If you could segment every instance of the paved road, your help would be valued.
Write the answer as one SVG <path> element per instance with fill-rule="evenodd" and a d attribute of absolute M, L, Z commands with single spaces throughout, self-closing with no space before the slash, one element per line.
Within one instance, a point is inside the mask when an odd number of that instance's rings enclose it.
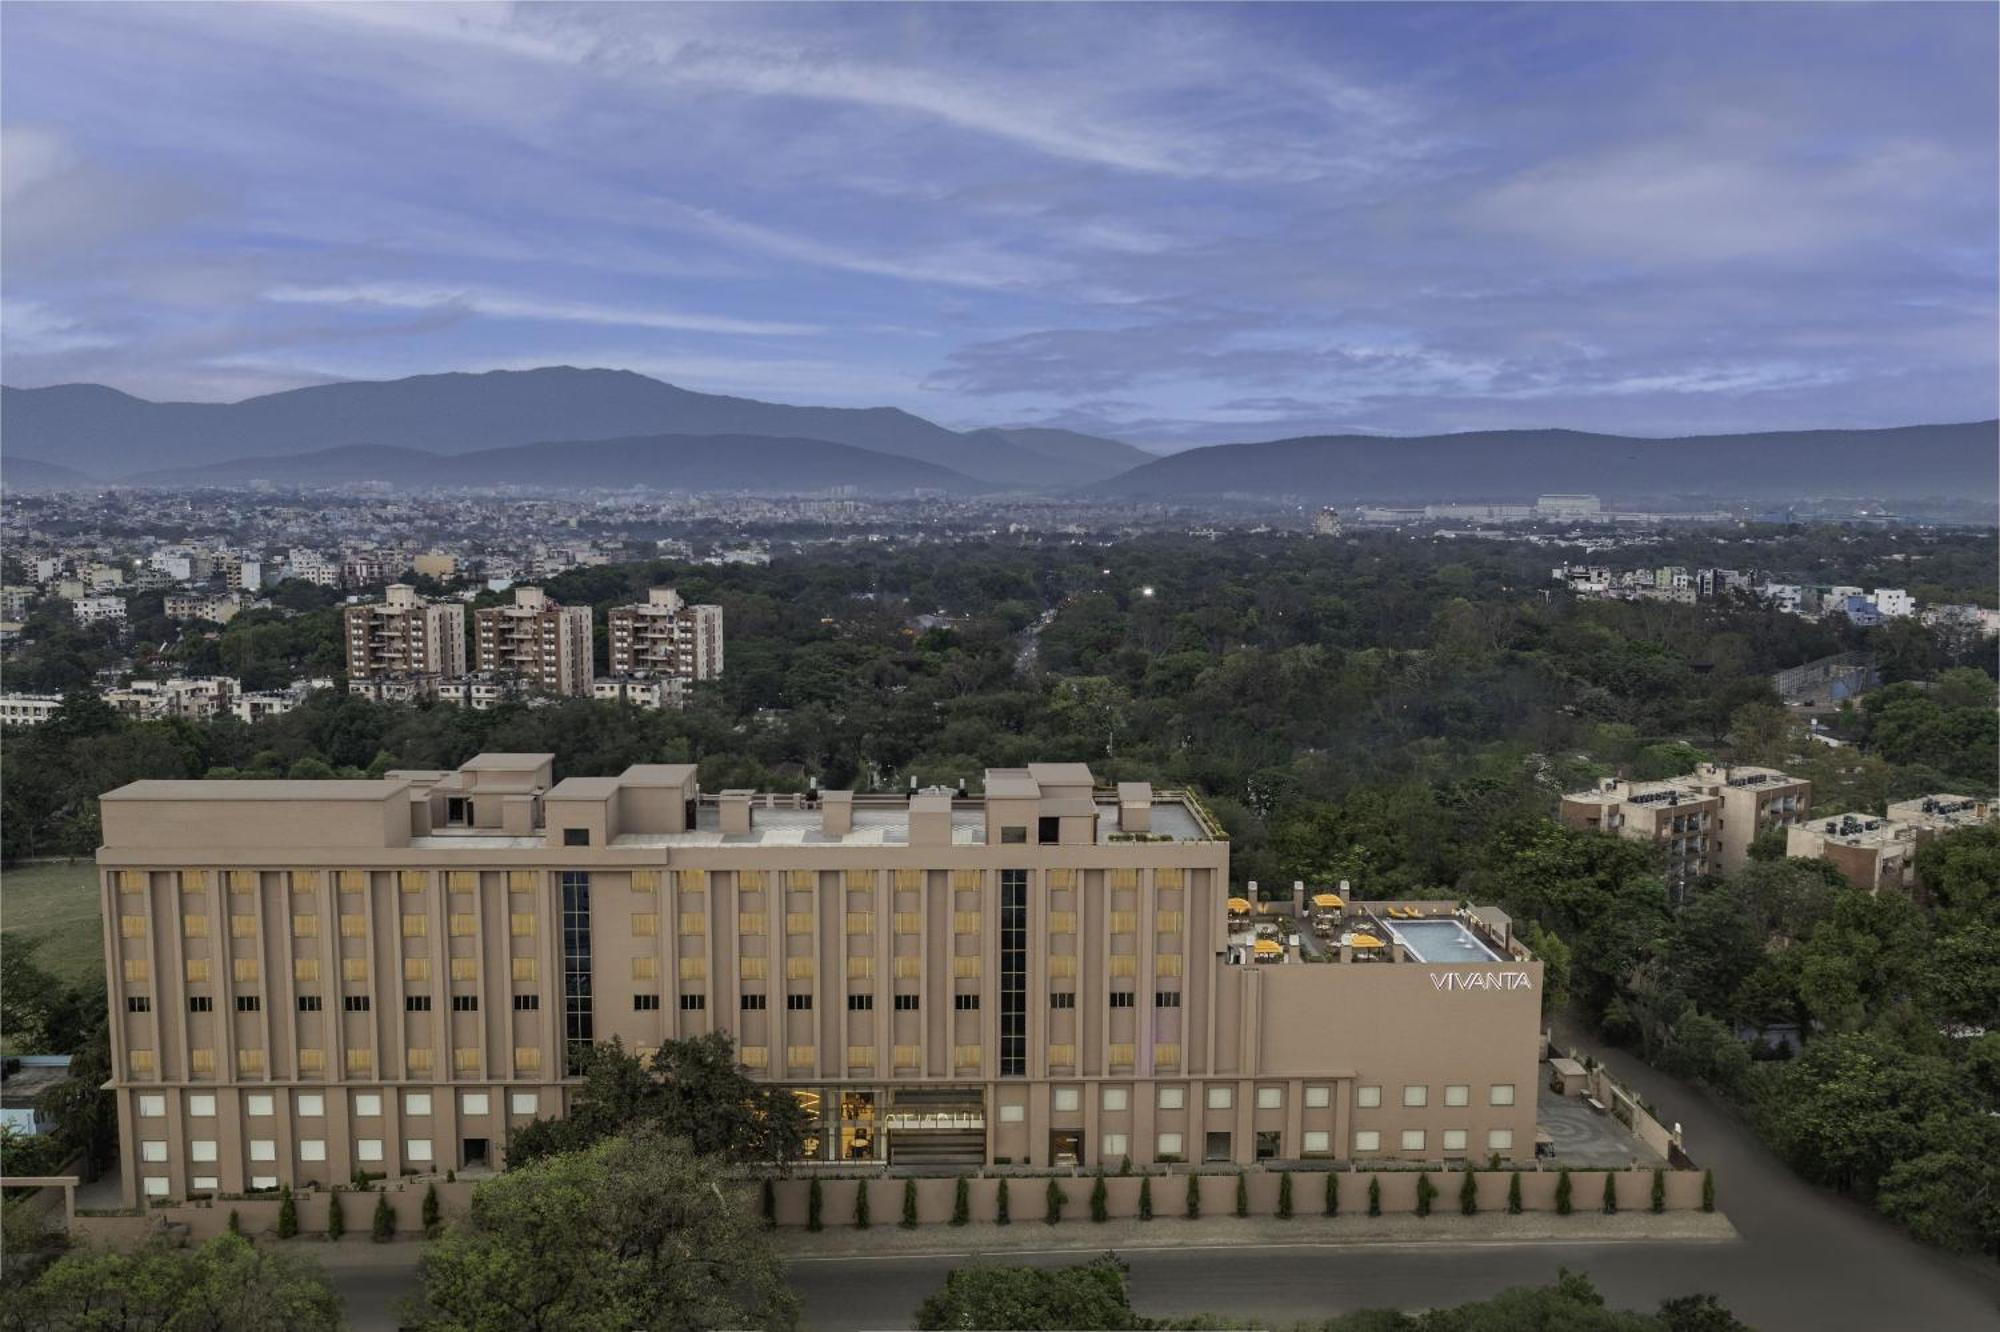
<path fill-rule="evenodd" d="M 2000 1269 L 1960 1263 L 1916 1245 L 1860 1207 L 1800 1183 L 1742 1127 L 1705 1097 L 1615 1052 L 1606 1056 L 1616 1072 L 1685 1129 L 1691 1149 L 1717 1172 L 1721 1206 L 1744 1237 L 1736 1242 L 1564 1245 L 1213 1249 L 1129 1253 L 1136 1305 L 1151 1315 L 1210 1313 L 1280 1322 L 1374 1306 L 1433 1307 L 1483 1298 L 1510 1285 L 1548 1282 L 1562 1265 L 1587 1272 L 1614 1305 L 1648 1309 L 1670 1295 L 1711 1291 L 1760 1332 L 1979 1332 L 2000 1328 Z M 947 1257 L 795 1262 L 790 1278 L 805 1300 L 809 1326 L 828 1330 L 907 1327 L 912 1311 L 958 1261 Z M 1027 1259 L 1048 1264 L 1076 1260 L 1073 1252 Z"/>

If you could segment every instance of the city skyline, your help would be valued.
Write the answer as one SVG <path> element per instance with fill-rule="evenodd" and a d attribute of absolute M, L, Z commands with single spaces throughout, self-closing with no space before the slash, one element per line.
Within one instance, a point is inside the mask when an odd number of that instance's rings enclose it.
<path fill-rule="evenodd" d="M 1053 423 L 1162 447 L 1328 431 L 1397 432 L 1555 425 L 1654 434 L 1985 419 L 1995 415 L 1993 199 L 1960 184 L 1993 177 L 1994 12 L 1978 7 L 1289 7 L 1156 9 L 147 6 L 103 14 L 29 3 L 11 7 L 7 75 L 5 381 L 20 386 L 93 379 L 152 398 L 226 399 L 324 380 L 560 363 L 627 367 L 694 388 L 800 402 L 897 405 L 952 426 Z"/>

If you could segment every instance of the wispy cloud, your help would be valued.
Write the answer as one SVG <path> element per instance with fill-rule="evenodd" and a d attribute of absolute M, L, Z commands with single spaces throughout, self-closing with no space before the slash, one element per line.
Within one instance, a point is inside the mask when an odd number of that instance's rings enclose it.
<path fill-rule="evenodd" d="M 820 325 L 740 319 L 724 316 L 655 309 L 632 309 L 474 289 L 391 282 L 366 282 L 331 286 L 276 286 L 262 293 L 263 299 L 277 303 L 447 312 L 507 320 L 563 322 L 716 334 L 775 336 L 804 336 L 824 332 Z"/>

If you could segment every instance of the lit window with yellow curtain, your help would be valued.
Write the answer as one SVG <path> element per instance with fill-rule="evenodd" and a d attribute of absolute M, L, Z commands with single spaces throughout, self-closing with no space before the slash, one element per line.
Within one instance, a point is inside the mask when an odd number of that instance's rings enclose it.
<path fill-rule="evenodd" d="M 209 918 L 204 914 L 187 913 L 183 915 L 182 922 L 184 936 L 192 938 L 207 937 L 209 930 Z"/>
<path fill-rule="evenodd" d="M 708 872 L 704 869 L 681 869 L 672 872 L 676 890 L 684 892 L 705 892 L 708 885 Z"/>
<path fill-rule="evenodd" d="M 360 913 L 345 913 L 340 916 L 340 933 L 342 938 L 363 938 L 368 934 L 366 916 Z"/>
<path fill-rule="evenodd" d="M 1074 934 L 1077 928 L 1077 913 L 1073 911 L 1053 911 L 1048 914 L 1048 928 L 1052 934 Z"/>
<path fill-rule="evenodd" d="M 1183 975 L 1183 956 L 1178 953 L 1161 953 L 1156 956 L 1155 974 L 1159 977 L 1177 977 Z"/>
<path fill-rule="evenodd" d="M 513 981 L 532 982 L 536 980 L 538 975 L 537 959 L 533 957 L 513 957 L 511 961 L 511 972 Z"/>
<path fill-rule="evenodd" d="M 155 1067 L 154 1052 L 149 1049 L 130 1049 L 127 1056 L 129 1067 L 134 1074 L 151 1074 Z"/>
<path fill-rule="evenodd" d="M 850 1072 L 865 1072 L 872 1071 L 876 1057 L 875 1047 L 871 1045 L 848 1045 L 846 1059 Z"/>
<path fill-rule="evenodd" d="M 1184 929 L 1184 912 L 1176 910 L 1158 912 L 1156 916 L 1156 928 L 1163 933 L 1176 933 Z"/>
<path fill-rule="evenodd" d="M 737 873 L 737 886 L 740 891 L 760 891 L 767 887 L 768 879 L 766 872 L 761 870 L 744 870 Z"/>
<path fill-rule="evenodd" d="M 510 913 L 510 933 L 512 937 L 531 937 L 535 935 L 537 917 L 531 912 Z"/>
<path fill-rule="evenodd" d="M 345 1068 L 351 1074 L 372 1071 L 373 1065 L 372 1049 L 364 1048 L 351 1048 L 345 1050 Z"/>
<path fill-rule="evenodd" d="M 140 938 L 146 934 L 147 918 L 144 914 L 125 914 L 120 917 L 120 935 L 125 938 Z"/>
<path fill-rule="evenodd" d="M 301 1073 L 319 1073 L 324 1071 L 325 1061 L 324 1050 L 319 1048 L 301 1048 L 298 1052 L 298 1065 Z"/>
<path fill-rule="evenodd" d="M 317 890 L 319 883 L 319 875 L 317 871 L 309 870 L 293 870 L 288 872 L 289 887 L 293 893 L 309 893 Z"/>
<path fill-rule="evenodd" d="M 318 959 L 303 958 L 294 960 L 293 971 L 295 981 L 306 982 L 317 982 L 320 978 L 320 965 Z"/>
<path fill-rule="evenodd" d="M 123 960 L 123 978 L 129 982 L 146 982 L 150 980 L 150 965 L 148 959 L 134 958 Z"/>
<path fill-rule="evenodd" d="M 1131 977 L 1136 975 L 1136 956 L 1129 954 L 1113 954 L 1109 960 L 1110 965 L 1109 974 L 1114 977 Z"/>
<path fill-rule="evenodd" d="M 795 912 L 786 913 L 786 931 L 788 935 L 809 935 L 814 929 L 814 915 L 810 912 Z"/>
<path fill-rule="evenodd" d="M 1111 1067 L 1129 1069 L 1135 1062 L 1135 1045 L 1131 1043 L 1111 1043 L 1108 1047 L 1108 1061 Z"/>
<path fill-rule="evenodd" d="M 875 927 L 875 914 L 871 912 L 849 912 L 845 918 L 845 932 L 849 935 L 864 935 L 873 934 Z"/>
<path fill-rule="evenodd" d="M 428 887 L 428 876 L 425 872 L 417 870 L 403 870 L 398 873 L 398 882 L 400 890 L 405 893 L 421 893 Z M 343 875 L 342 891 L 350 891 L 349 886 Z"/>
<path fill-rule="evenodd" d="M 953 1064 L 955 1069 L 978 1069 L 982 1061 L 982 1047 L 976 1044 L 955 1045 L 953 1055 Z"/>
<path fill-rule="evenodd" d="M 246 1049 L 238 1052 L 237 1057 L 238 1071 L 240 1075 L 257 1075 L 262 1073 L 265 1067 L 264 1052 L 260 1049 Z"/>
<path fill-rule="evenodd" d="M 1114 868 L 1108 872 L 1109 886 L 1114 890 L 1137 889 L 1139 881 L 1139 870 L 1129 868 Z"/>
<path fill-rule="evenodd" d="M 114 880 L 120 892 L 133 893 L 145 892 L 148 886 L 147 876 L 143 871 L 129 870 L 114 871 Z"/>
<path fill-rule="evenodd" d="M 366 982 L 369 978 L 368 960 L 364 958 L 345 958 L 342 963 L 343 976 L 347 981 L 356 982 Z"/>
<path fill-rule="evenodd" d="M 922 918 L 920 912 L 896 912 L 893 916 L 893 930 L 899 934 L 915 934 L 920 932 L 922 927 Z"/>
<path fill-rule="evenodd" d="M 1154 1052 L 1154 1062 L 1157 1069 L 1177 1069 L 1181 1062 L 1181 1047 L 1179 1043 L 1155 1043 Z"/>
<path fill-rule="evenodd" d="M 403 964 L 404 981 L 421 983 L 431 981 L 431 966 L 429 958 L 405 958 Z"/>
<path fill-rule="evenodd" d="M 478 884 L 478 875 L 476 871 L 458 870 L 447 871 L 447 890 L 456 893 L 467 893 L 476 891 Z"/>
<path fill-rule="evenodd" d="M 259 978 L 259 964 L 256 958 L 236 958 L 232 960 L 232 978 L 238 982 L 256 982 Z"/>
<path fill-rule="evenodd" d="M 189 982 L 199 983 L 209 981 L 211 977 L 211 965 L 209 960 L 205 958 L 187 959 L 184 965 L 185 979 Z"/>
<path fill-rule="evenodd" d="M 308 913 L 292 916 L 292 931 L 295 938 L 309 938 L 318 936 L 319 916 Z"/>
<path fill-rule="evenodd" d="M 978 954 L 955 956 L 952 960 L 952 973 L 955 978 L 978 978 L 982 973 L 981 958 Z"/>
<path fill-rule="evenodd" d="M 541 1048 L 532 1046 L 520 1046 L 514 1048 L 514 1065 L 517 1074 L 536 1072 L 541 1069 Z"/>
<path fill-rule="evenodd" d="M 1154 883 L 1156 888 L 1177 890 L 1185 887 L 1186 879 L 1186 870 L 1178 867 L 1160 868 L 1154 871 Z"/>
<path fill-rule="evenodd" d="M 1047 958 L 1049 975 L 1053 978 L 1074 978 L 1077 974 L 1077 956 L 1071 952 L 1063 954 L 1052 954 Z"/>
<path fill-rule="evenodd" d="M 858 869 L 850 869 L 844 872 L 843 879 L 846 888 L 852 891 L 873 891 L 877 877 L 873 871 Z"/>
<path fill-rule="evenodd" d="M 786 1063 L 787 1069 L 808 1069 L 814 1066 L 816 1059 L 816 1047 L 809 1045 L 787 1045 Z"/>
<path fill-rule="evenodd" d="M 659 889 L 659 872 L 655 870 L 634 870 L 631 876 L 631 888 L 633 892 L 654 893 Z"/>
<path fill-rule="evenodd" d="M 808 891 L 816 889 L 818 876 L 816 871 L 795 869 L 786 872 L 786 881 L 789 888 L 796 891 Z"/>
<path fill-rule="evenodd" d="M 433 1069 L 433 1050 L 429 1047 L 411 1047 L 406 1050 L 406 1067 L 409 1072 L 415 1073 L 428 1072 Z"/>
<path fill-rule="evenodd" d="M 922 870 L 899 868 L 893 871 L 893 887 L 899 891 L 913 891 L 922 888 Z"/>
<path fill-rule="evenodd" d="M 476 1047 L 456 1047 L 453 1053 L 454 1071 L 459 1073 L 476 1072 L 481 1069 L 481 1050 Z"/>
<path fill-rule="evenodd" d="M 516 893 L 532 893 L 537 887 L 538 876 L 535 871 L 522 870 L 511 870 L 507 872 L 508 891 Z"/>
<path fill-rule="evenodd" d="M 452 937 L 469 937 L 477 933 L 477 916 L 470 913 L 455 913 L 449 916 L 449 932 Z"/>
<path fill-rule="evenodd" d="M 1124 911 L 1113 911 L 1109 913 L 1108 922 L 1109 931 L 1113 933 L 1133 933 L 1137 927 L 1137 912 L 1126 910 Z"/>
<path fill-rule="evenodd" d="M 739 1052 L 739 1061 L 743 1067 L 754 1069 L 763 1069 L 768 1067 L 768 1049 L 763 1047 L 740 1047 Z"/>
<path fill-rule="evenodd" d="M 428 916 L 419 913 L 402 914 L 401 921 L 401 931 L 406 938 L 425 937 L 428 931 Z"/>
<path fill-rule="evenodd" d="M 239 893 L 254 893 L 259 889 L 260 872 L 250 870 L 232 869 L 227 872 L 227 881 L 231 891 Z"/>
<path fill-rule="evenodd" d="M 361 892 L 367 889 L 367 872 L 353 869 L 337 870 L 336 881 L 337 890 L 341 892 Z M 421 881 L 421 874 L 417 876 Z"/>
<path fill-rule="evenodd" d="M 955 911 L 953 917 L 953 931 L 959 934 L 978 934 L 983 929 L 984 917 L 980 911 Z"/>
<path fill-rule="evenodd" d="M 658 974 L 658 963 L 656 957 L 640 956 L 631 959 L 631 975 L 634 980 L 648 980 L 656 978 Z"/>
<path fill-rule="evenodd" d="M 257 931 L 257 920 L 255 914 L 233 914 L 230 918 L 230 931 L 233 938 L 247 938 L 254 937 Z"/>
<path fill-rule="evenodd" d="M 179 886 L 182 893 L 190 893 L 204 891 L 208 885 L 208 876 L 206 871 L 198 869 L 182 869 L 179 874 Z"/>
<path fill-rule="evenodd" d="M 1078 871 L 1073 868 L 1059 868 L 1048 871 L 1048 887 L 1053 890 L 1074 890 L 1078 885 Z"/>
<path fill-rule="evenodd" d="M 1048 1062 L 1051 1067 L 1067 1070 L 1074 1068 L 1076 1060 L 1076 1047 L 1072 1042 L 1061 1044 L 1051 1044 L 1048 1048 Z"/>
<path fill-rule="evenodd" d="M 981 871 L 974 869 L 956 869 L 951 872 L 951 886 L 956 891 L 976 891 L 981 888 L 983 876 Z"/>
<path fill-rule="evenodd" d="M 916 1069 L 920 1063 L 920 1048 L 913 1044 L 898 1044 L 893 1048 L 893 1062 L 895 1070 Z"/>
<path fill-rule="evenodd" d="M 199 1075 L 213 1074 L 215 1067 L 215 1051 L 211 1048 L 195 1048 L 190 1050 L 190 1068 L 193 1073 Z"/>
<path fill-rule="evenodd" d="M 893 975 L 895 979 L 920 979 L 922 972 L 922 961 L 920 957 L 912 956 L 899 956 L 894 959 Z"/>
<path fill-rule="evenodd" d="M 630 932 L 635 937 L 655 937 L 658 933 L 658 913 L 645 912 L 643 913 L 630 913 Z"/>
<path fill-rule="evenodd" d="M 766 958 L 761 956 L 741 958 L 739 968 L 742 978 L 760 980 L 768 978 L 768 963 Z"/>
<path fill-rule="evenodd" d="M 740 935 L 760 936 L 767 933 L 768 917 L 766 913 L 758 912 L 739 913 L 738 922 L 738 931 Z"/>
<path fill-rule="evenodd" d="M 684 981 L 705 981 L 708 975 L 706 959 L 698 957 L 683 957 L 678 960 L 678 975 Z M 653 959 L 635 959 L 635 963 L 640 960 L 650 964 Z M 651 977 L 649 972 L 648 976 L 635 978 L 645 979 Z"/>
<path fill-rule="evenodd" d="M 704 935 L 706 931 L 707 914 L 697 911 L 693 912 L 683 911 L 679 917 L 679 933 L 683 935 Z"/>
<path fill-rule="evenodd" d="M 456 981 L 474 982 L 478 980 L 478 968 L 477 959 L 469 957 L 456 957 L 451 960 L 451 980 Z"/>
<path fill-rule="evenodd" d="M 811 980 L 815 974 L 814 959 L 810 957 L 788 957 L 786 961 L 786 978 L 793 980 Z"/>
<path fill-rule="evenodd" d="M 871 956 L 849 956 L 847 960 L 846 974 L 849 979 L 873 979 L 875 975 L 875 959 Z"/>

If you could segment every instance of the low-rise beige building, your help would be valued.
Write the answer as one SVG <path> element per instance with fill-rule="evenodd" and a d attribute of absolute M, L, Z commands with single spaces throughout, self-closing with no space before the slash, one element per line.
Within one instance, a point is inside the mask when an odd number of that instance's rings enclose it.
<path fill-rule="evenodd" d="M 1916 870 L 1918 849 L 1930 839 L 1956 829 L 1994 822 L 2000 813 L 1990 801 L 1943 793 L 1890 804 L 1885 816 L 1851 813 L 1816 818 L 1788 829 L 1786 855 L 1822 859 L 1835 866 L 1854 887 L 1873 893 L 1889 888 L 1917 895 L 1921 889 Z"/>
<path fill-rule="evenodd" d="M 1795 826 L 1810 817 L 1811 783 L 1770 768 L 1702 764 L 1689 774 L 1661 780 L 1638 782 L 1607 777 L 1593 789 L 1563 795 L 1557 817 L 1568 827 L 1608 832 L 1661 847 L 1670 880 L 1680 883 L 1708 874 L 1735 873 L 1749 862 L 1749 849 L 1756 836 L 1770 828 Z"/>
<path fill-rule="evenodd" d="M 548 754 L 486 754 L 453 771 L 401 771 L 373 781 L 140 781 L 103 797 L 102 879 L 114 1073 L 127 1200 L 343 1181 L 354 1172 L 438 1171 L 498 1162 L 513 1128 L 565 1109 L 574 1052 L 614 1037 L 644 1053 L 671 1039 L 728 1032 L 748 1070 L 794 1089 L 820 1126 L 809 1156 L 957 1169 L 982 1163 L 1109 1165 L 1165 1161 L 1529 1159 L 1534 1151 L 1541 970 L 1500 914 L 1435 903 L 1354 905 L 1333 946 L 1279 956 L 1231 935 L 1227 839 L 1197 799 L 1135 782 L 1104 790 L 1080 763 L 987 771 L 981 795 L 701 792 L 692 765 L 638 765 L 617 776 L 555 779 Z"/>

